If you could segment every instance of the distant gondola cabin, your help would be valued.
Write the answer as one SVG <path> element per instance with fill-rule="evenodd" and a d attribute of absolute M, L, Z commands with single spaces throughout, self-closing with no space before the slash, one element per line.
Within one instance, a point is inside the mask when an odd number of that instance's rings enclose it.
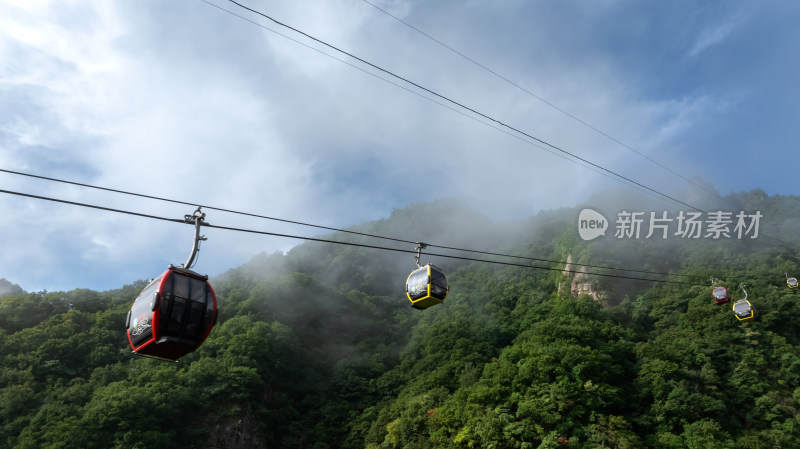
<path fill-rule="evenodd" d="M 431 264 L 428 264 L 413 271 L 408 277 L 406 286 L 408 299 L 412 302 L 412 307 L 419 309 L 425 309 L 432 306 L 443 303 L 449 291 L 449 285 L 446 277 L 442 270 Z"/>
<path fill-rule="evenodd" d="M 198 348 L 208 336 L 217 319 L 217 307 L 215 294 L 206 276 L 187 270 L 171 266 L 168 270 L 149 284 L 136 298 L 127 316 L 126 325 L 129 343 L 136 354 L 174 361 Z"/>
<path fill-rule="evenodd" d="M 789 288 L 797 288 L 798 286 L 798 281 L 795 277 L 791 277 L 786 279 L 788 280 L 786 281 Z"/>
<path fill-rule="evenodd" d="M 746 299 L 742 299 L 735 302 L 733 306 L 733 311 L 737 319 L 741 321 L 753 318 L 755 313 L 753 309 L 751 304 Z"/>
<path fill-rule="evenodd" d="M 727 291 L 725 287 L 718 286 L 713 288 L 712 293 L 714 298 L 717 303 L 721 303 L 728 302 L 730 298 Z"/>

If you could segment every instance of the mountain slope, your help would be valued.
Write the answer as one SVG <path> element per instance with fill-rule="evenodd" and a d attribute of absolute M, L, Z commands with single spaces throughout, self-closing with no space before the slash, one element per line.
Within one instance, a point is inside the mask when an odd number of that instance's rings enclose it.
<path fill-rule="evenodd" d="M 541 259 L 501 259 L 548 268 L 538 269 L 427 256 L 445 249 L 427 248 L 422 263 L 434 262 L 446 271 L 452 290 L 444 304 L 422 311 L 411 309 L 403 292 L 405 279 L 414 265 L 413 254 L 311 242 L 300 245 L 286 254 L 256 255 L 247 263 L 212 279 L 220 306 L 220 320 L 204 345 L 175 365 L 131 356 L 121 324 L 143 281 L 114 291 L 18 292 L 0 298 L 0 447 L 240 448 L 551 447 L 797 447 L 800 437 L 800 294 L 786 286 L 784 272 L 800 273 L 797 255 L 778 241 L 650 241 L 612 238 L 584 241 L 577 236 L 577 215 L 582 207 L 543 212 L 526 220 L 497 224 L 461 203 L 443 200 L 395 211 L 390 218 L 352 227 L 351 231 Z M 559 262 L 571 255 L 575 262 L 672 273 L 669 284 L 589 275 L 588 279 L 605 296 L 603 305 L 586 295 L 577 298 L 558 286 L 574 279 Z M 747 192 L 727 198 L 784 220 L 771 224 L 771 231 L 786 229 L 797 219 L 796 197 L 762 197 L 759 192 Z M 757 319 L 741 322 L 733 316 L 730 303 L 717 306 L 711 298 L 709 276 L 717 277 L 737 299 L 736 284 L 746 284 Z M 376 241 L 363 235 L 336 233 L 324 238 L 372 244 Z M 383 241 L 379 245 L 410 251 L 414 245 Z M 652 274 L 623 272 L 634 277 L 666 279 Z M 621 274 L 607 269 L 587 268 L 587 272 Z M 472 257 L 502 260 L 496 256 L 468 254 Z"/>

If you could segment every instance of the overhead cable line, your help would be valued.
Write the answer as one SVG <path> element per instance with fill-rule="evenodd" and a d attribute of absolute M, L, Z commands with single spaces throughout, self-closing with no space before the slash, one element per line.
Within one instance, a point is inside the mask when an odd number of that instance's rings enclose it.
<path fill-rule="evenodd" d="M 375 73 L 368 71 L 363 68 L 307 44 L 234 12 L 219 6 L 207 0 L 199 0 L 211 6 L 280 36 L 292 41 L 309 49 L 347 65 L 368 75 L 388 83 L 426 100 L 494 129 L 529 145 L 533 146 L 565 160 L 588 169 L 615 181 L 620 182 L 646 194 L 657 198 L 664 199 L 638 186 L 621 179 L 587 164 L 564 155 L 534 141 L 529 140 L 518 134 L 488 122 L 482 120 L 478 117 L 468 114 L 445 103 L 436 100 L 386 78 L 382 77 Z"/>
<path fill-rule="evenodd" d="M 490 116 L 428 88 L 361 58 L 287 24 L 280 21 L 262 12 L 244 5 L 234 0 L 227 0 L 241 8 L 263 17 L 282 27 L 289 29 L 310 39 L 358 61 L 395 78 L 433 95 L 445 101 L 479 116 L 496 124 L 538 142 L 575 159 L 599 169 L 627 182 L 638 186 L 659 196 L 703 213 L 708 212 L 652 188 L 577 155 L 537 137 L 505 123 L 500 120 Z"/>
<path fill-rule="evenodd" d="M 620 140 L 553 103 L 518 84 L 483 64 L 452 47 L 382 8 L 367 0 L 362 1 L 415 31 L 484 70 L 511 85 L 585 126 L 599 134 L 655 164 L 667 171 L 700 188 L 708 193 L 717 194 L 658 161 L 628 145 Z"/>
<path fill-rule="evenodd" d="M 645 278 L 604 273 L 599 273 L 523 264 L 467 257 L 448 254 L 443 254 L 426 252 L 425 255 L 452 259 L 519 267 L 560 272 L 565 273 L 589 275 L 614 278 L 671 284 L 696 285 L 692 282 Z M 396 252 L 416 254 L 417 250 L 411 250 L 379 246 L 352 242 L 348 242 L 288 234 L 234 227 L 214 225 L 204 222 L 200 224 L 206 227 L 239 232 L 326 243 Z M 170 222 L 188 224 L 184 219 L 175 219 L 148 214 L 78 202 L 8 190 L 0 189 L 1 193 L 89 208 Z"/>
<path fill-rule="evenodd" d="M 0 168 L 0 172 L 24 176 L 55 182 L 111 192 L 177 204 L 193 206 L 200 206 L 207 209 L 264 219 L 311 227 L 333 231 L 353 234 L 413 244 L 417 242 L 395 238 L 379 236 L 365 233 L 340 229 L 326 226 L 307 223 L 274 217 L 239 211 L 202 204 L 195 202 L 189 202 L 127 191 L 66 180 L 27 173 Z"/>
<path fill-rule="evenodd" d="M 726 203 L 735 206 L 733 202 L 723 197 L 717 192 L 684 176 L 680 173 L 632 147 L 602 130 L 542 97 L 527 89 L 488 67 L 429 34 L 378 6 L 368 0 L 361 0 L 369 5 L 438 44 L 491 74 L 542 102 L 601 135 L 657 165 L 663 169 L 679 177 L 689 183 L 712 195 Z M 764 236 L 791 248 L 791 244 L 776 237 L 764 234 Z"/>
<path fill-rule="evenodd" d="M 0 172 L 71 185 L 138 197 L 177 204 L 202 207 L 206 209 L 275 221 L 344 233 L 416 245 L 417 241 L 410 240 L 348 230 L 262 215 L 207 205 L 195 202 L 189 202 L 105 187 L 16 171 L 0 168 Z M 460 248 L 430 243 L 426 243 L 426 246 L 449 250 L 465 252 L 509 258 L 568 265 L 568 264 L 590 268 L 594 268 L 654 275 L 690 277 L 699 277 L 689 275 L 668 273 L 645 270 L 622 268 L 598 265 L 586 264 L 514 255 L 485 251 Z"/>
<path fill-rule="evenodd" d="M 478 118 L 427 97 L 407 88 L 326 53 L 247 18 L 205 0 L 200 0 L 207 4 L 270 31 L 346 64 L 361 71 L 449 109 L 541 149 L 577 164 L 648 194 L 663 199 L 667 199 L 695 210 L 707 214 L 708 212 L 694 205 L 684 202 L 592 162 L 502 122 L 418 84 L 314 37 L 300 30 L 279 21 L 261 12 L 241 4 L 233 0 L 227 0 L 238 6 L 268 19 L 276 24 L 296 32 L 391 76 L 418 88 L 499 125 L 498 127 L 480 120 Z M 781 243 L 796 253 L 789 243 L 778 238 L 764 234 L 768 238 Z M 733 204 L 716 193 L 711 192 L 728 204 Z M 552 152 L 550 148 L 554 149 L 563 154 Z M 568 158 L 562 154 L 570 155 L 573 159 Z M 533 142 L 520 136 L 529 137 Z M 705 187 L 699 186 L 704 190 L 708 191 Z M 547 147 L 535 143 L 539 142 Z"/>
<path fill-rule="evenodd" d="M 119 209 L 106 207 L 67 200 L 59 199 L 37 195 L 26 193 L 0 189 L 0 193 L 4 193 L 19 196 L 43 200 L 71 205 L 124 214 L 159 220 L 180 223 L 184 223 L 184 220 L 167 218 L 154 215 L 141 213 Z"/>
<path fill-rule="evenodd" d="M 292 41 L 309 49 L 347 65 L 368 75 L 388 83 L 424 99 L 505 134 L 522 142 L 535 147 L 608 178 L 621 183 L 655 198 L 664 199 L 660 196 L 635 184 L 614 176 L 607 171 L 603 171 L 579 160 L 573 159 L 548 147 L 525 138 L 521 135 L 482 120 L 478 117 L 466 113 L 449 105 L 410 89 L 389 79 L 382 77 L 375 73 L 368 71 L 345 60 L 337 57 L 257 22 L 206 0 L 199 0 L 208 5 L 225 12 L 259 27 Z"/>

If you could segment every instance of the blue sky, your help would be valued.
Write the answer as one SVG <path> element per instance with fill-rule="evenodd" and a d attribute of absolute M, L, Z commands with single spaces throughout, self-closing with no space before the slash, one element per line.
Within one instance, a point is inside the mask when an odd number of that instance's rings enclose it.
<path fill-rule="evenodd" d="M 387 75 L 222 0 L 191 0 L 127 2 L 0 0 L 0 168 L 339 228 L 386 217 L 395 209 L 443 197 L 458 197 L 499 220 L 529 216 L 540 210 L 579 204 L 599 190 L 621 187 L 619 183 L 490 126 L 482 119 L 399 81 L 386 82 Z M 252 0 L 243 3 L 338 47 L 525 132 L 660 191 L 681 196 L 689 189 L 685 178 L 700 177 L 723 193 L 761 188 L 770 194 L 798 195 L 797 158 L 800 135 L 800 62 L 800 6 L 797 2 L 695 1 L 434 1 L 374 0 L 388 15 L 363 0 L 294 1 Z M 29 291 L 89 288 L 104 290 L 158 275 L 170 263 L 183 263 L 191 245 L 191 227 L 1 194 L 0 199 L 0 275 Z M 0 188 L 174 218 L 193 212 L 189 207 L 95 191 L 0 173 Z M 259 251 L 286 251 L 298 241 L 213 230 L 202 247 L 196 270 L 213 275 L 242 264 Z M 207 220 L 213 224 L 316 236 L 320 231 L 212 211 Z M 538 96 L 683 176 L 675 175 L 545 103 Z M 518 88 L 402 23 L 399 18 L 513 82 Z M 224 8 L 264 26 L 257 26 L 220 9 Z M 653 198 L 654 210 L 665 203 Z"/>

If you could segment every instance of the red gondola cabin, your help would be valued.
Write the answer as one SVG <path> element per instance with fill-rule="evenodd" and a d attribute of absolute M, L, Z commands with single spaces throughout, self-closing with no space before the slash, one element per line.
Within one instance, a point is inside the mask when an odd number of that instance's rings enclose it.
<path fill-rule="evenodd" d="M 208 336 L 217 319 L 217 309 L 216 298 L 207 276 L 201 275 L 190 270 L 170 266 L 168 270 L 149 284 L 134 301 L 126 319 L 127 337 L 135 354 L 174 361 L 198 348 Z"/>
<path fill-rule="evenodd" d="M 713 288 L 712 294 L 716 303 L 723 303 L 728 302 L 730 298 L 725 287 L 718 286 Z"/>

